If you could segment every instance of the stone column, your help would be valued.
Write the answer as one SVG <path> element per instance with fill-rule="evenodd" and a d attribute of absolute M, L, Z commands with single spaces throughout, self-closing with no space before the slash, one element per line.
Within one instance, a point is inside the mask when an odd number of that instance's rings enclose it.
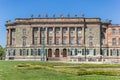
<path fill-rule="evenodd" d="M 33 45 L 33 28 L 31 26 L 31 45 Z"/>
<path fill-rule="evenodd" d="M 7 36 L 6 37 L 6 43 L 8 47 L 9 43 L 8 45 L 9 40 L 8 42 L 9 36 L 8 38 L 9 33 L 9 29 L 7 29 L 6 32 Z"/>
<path fill-rule="evenodd" d="M 84 27 L 82 27 L 82 45 L 86 46 L 85 45 L 84 38 L 85 35 L 84 34 Z"/>
<path fill-rule="evenodd" d="M 11 39 L 12 41 L 11 36 L 12 36 L 11 33 L 11 29 L 9 29 L 9 45 L 11 45 Z"/>
<path fill-rule="evenodd" d="M 69 27 L 67 28 L 68 32 L 68 40 L 67 43 L 68 41 L 68 45 L 69 47 L 70 39 L 70 28 Z"/>
<path fill-rule="evenodd" d="M 63 49 L 61 48 L 59 48 L 60 53 L 59 56 L 62 57 L 63 57 Z M 62 53 L 62 54 L 61 55 L 61 53 Z"/>
<path fill-rule="evenodd" d="M 55 57 L 54 52 L 55 54 L 55 49 L 53 47 L 52 52 L 52 57 Z"/>
<path fill-rule="evenodd" d="M 60 45 L 62 45 L 63 41 L 62 43 L 63 39 L 63 36 L 62 27 L 60 27 L 60 37 L 61 41 L 60 39 Z"/>
<path fill-rule="evenodd" d="M 48 34 L 47 36 L 48 32 L 48 27 L 46 27 L 45 32 L 45 45 L 49 44 L 48 43 L 48 39 L 47 41 L 48 38 Z"/>
<path fill-rule="evenodd" d="M 40 27 L 38 27 L 38 43 L 40 46 L 40 38 L 41 40 L 40 35 Z"/>
<path fill-rule="evenodd" d="M 52 44 L 54 45 L 56 41 L 56 38 L 55 27 L 53 27 L 53 40 Z"/>
<path fill-rule="evenodd" d="M 77 27 L 75 27 L 75 34 L 74 32 L 75 36 L 75 45 L 77 45 Z"/>

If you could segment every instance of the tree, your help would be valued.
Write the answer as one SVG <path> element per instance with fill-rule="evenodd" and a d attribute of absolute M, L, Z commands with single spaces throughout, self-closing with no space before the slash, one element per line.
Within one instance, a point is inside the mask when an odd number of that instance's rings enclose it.
<path fill-rule="evenodd" d="M 0 60 L 4 58 L 3 57 L 5 56 L 5 50 L 0 44 Z"/>

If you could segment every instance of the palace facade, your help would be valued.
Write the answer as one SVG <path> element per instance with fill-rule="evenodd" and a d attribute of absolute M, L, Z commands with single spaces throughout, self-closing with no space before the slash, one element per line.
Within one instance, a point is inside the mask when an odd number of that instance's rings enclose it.
<path fill-rule="evenodd" d="M 120 59 L 120 25 L 116 25 L 112 26 L 110 21 L 105 22 L 101 22 L 101 18 L 90 18 L 78 17 L 72 18 L 68 17 L 68 18 L 63 17 L 57 18 L 50 18 L 46 17 L 48 18 L 16 18 L 15 22 L 10 22 L 9 20 L 6 24 L 7 41 L 6 48 L 6 60 L 36 60 L 61 61 L 107 61 L 116 60 Z"/>

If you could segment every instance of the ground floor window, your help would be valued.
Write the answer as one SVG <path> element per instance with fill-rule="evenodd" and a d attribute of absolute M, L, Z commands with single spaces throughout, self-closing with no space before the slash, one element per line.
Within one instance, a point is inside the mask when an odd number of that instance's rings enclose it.
<path fill-rule="evenodd" d="M 9 49 L 8 51 L 8 55 L 11 56 L 15 56 L 15 49 Z"/>

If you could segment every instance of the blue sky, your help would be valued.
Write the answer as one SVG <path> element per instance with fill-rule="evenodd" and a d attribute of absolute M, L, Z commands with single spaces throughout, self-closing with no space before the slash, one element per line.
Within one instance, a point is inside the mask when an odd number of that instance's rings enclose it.
<path fill-rule="evenodd" d="M 4 48 L 6 44 L 6 27 L 4 26 L 7 20 L 11 20 L 13 22 L 15 18 L 29 18 L 30 16 L 30 14 L 34 14 L 34 17 L 37 17 L 38 14 L 41 14 L 41 17 L 44 17 L 46 13 L 47 13 L 51 18 L 52 14 L 56 14 L 56 15 L 58 18 L 60 14 L 63 14 L 65 16 L 69 13 L 72 18 L 75 15 L 73 14 L 78 14 L 80 17 L 83 12 L 85 15 L 85 17 L 98 17 L 102 19 L 103 21 L 107 19 L 113 20 L 112 21 L 112 23 L 115 24 L 120 24 L 120 0 L 0 0 L 0 46 L 1 44 Z"/>

